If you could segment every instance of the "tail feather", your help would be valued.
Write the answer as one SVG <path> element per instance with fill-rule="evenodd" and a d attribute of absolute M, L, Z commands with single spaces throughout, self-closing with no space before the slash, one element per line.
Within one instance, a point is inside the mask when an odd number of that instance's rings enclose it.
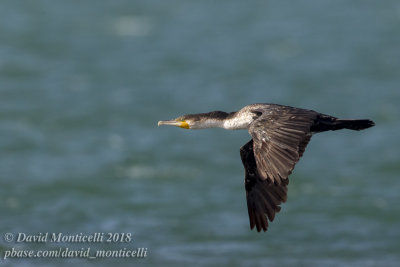
<path fill-rule="evenodd" d="M 346 129 L 357 130 L 357 131 L 369 128 L 374 126 L 375 124 L 372 120 L 366 119 L 338 119 L 334 117 L 324 115 L 320 115 L 322 116 L 319 116 L 311 127 L 311 131 L 314 132 L 322 132 L 324 131 Z"/>
<path fill-rule="evenodd" d="M 338 119 L 335 124 L 342 129 L 360 130 L 366 129 L 374 126 L 375 124 L 372 120 L 366 119 L 350 120 L 342 119 Z"/>

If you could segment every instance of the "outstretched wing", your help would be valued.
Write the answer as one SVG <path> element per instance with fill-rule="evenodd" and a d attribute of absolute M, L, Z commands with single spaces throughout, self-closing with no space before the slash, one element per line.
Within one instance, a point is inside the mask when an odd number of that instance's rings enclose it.
<path fill-rule="evenodd" d="M 319 113 L 314 111 L 274 105 L 263 108 L 257 109 L 256 113 L 261 113 L 261 115 L 249 125 L 249 132 L 253 139 L 254 143 L 253 148 L 259 176 L 263 180 L 270 180 L 277 184 L 281 184 L 285 182 L 299 159 L 302 155 L 311 137 L 311 133 L 310 129 L 317 117 Z"/>
<path fill-rule="evenodd" d="M 287 200 L 287 191 L 288 179 L 284 180 L 279 185 L 268 179 L 263 179 L 259 176 L 253 150 L 253 140 L 251 140 L 242 147 L 241 146 L 240 153 L 245 170 L 245 184 L 247 204 L 250 223 L 250 228 L 252 229 L 256 226 L 257 231 L 260 232 L 261 230 L 266 231 L 268 227 L 268 220 L 272 222 L 275 216 L 275 213 L 279 212 L 281 208 L 279 205 Z"/>

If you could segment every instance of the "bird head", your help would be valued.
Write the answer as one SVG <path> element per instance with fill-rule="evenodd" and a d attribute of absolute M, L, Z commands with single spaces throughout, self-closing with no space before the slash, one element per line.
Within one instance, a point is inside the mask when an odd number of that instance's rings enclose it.
<path fill-rule="evenodd" d="M 164 125 L 170 125 L 180 127 L 186 129 L 202 129 L 207 128 L 222 127 L 223 120 L 230 114 L 220 111 L 214 111 L 208 113 L 192 114 L 184 115 L 171 120 L 165 121 L 159 121 L 157 126 Z"/>
<path fill-rule="evenodd" d="M 188 117 L 188 115 L 186 115 L 178 117 L 175 119 L 164 121 L 160 121 L 158 122 L 158 126 L 163 125 L 168 125 L 175 126 L 186 129 L 190 129 L 194 127 L 192 126 L 195 126 L 196 122 L 194 119 Z"/>

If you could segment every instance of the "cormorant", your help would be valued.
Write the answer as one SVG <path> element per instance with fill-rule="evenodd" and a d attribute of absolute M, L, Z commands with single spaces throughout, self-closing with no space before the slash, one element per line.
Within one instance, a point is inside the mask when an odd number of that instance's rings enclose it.
<path fill-rule="evenodd" d="M 280 203 L 287 201 L 287 187 L 289 182 L 288 177 L 301 157 L 311 137 L 314 133 L 344 129 L 361 130 L 374 126 L 374 122 L 367 119 L 340 119 L 310 110 L 275 104 L 250 104 L 235 112 L 228 113 L 221 111 L 216 111 L 205 113 L 184 115 L 172 120 L 158 122 L 158 126 L 163 125 L 174 125 L 185 129 L 222 128 L 230 130 L 241 129 L 247 129 L 252 139 L 240 148 L 240 154 L 245 170 L 245 186 L 248 212 L 250 223 L 250 229 L 256 228 L 258 232 L 262 230 L 266 231 L 268 226 L 268 220 L 272 222 L 276 213 L 280 211 Z"/>

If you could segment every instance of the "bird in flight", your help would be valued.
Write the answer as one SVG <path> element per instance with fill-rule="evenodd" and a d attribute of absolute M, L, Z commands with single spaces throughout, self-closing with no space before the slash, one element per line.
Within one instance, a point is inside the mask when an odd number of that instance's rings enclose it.
<path fill-rule="evenodd" d="M 184 115 L 172 120 L 158 122 L 158 126 L 163 125 L 170 125 L 188 129 L 223 128 L 228 130 L 247 129 L 252 139 L 240 148 L 240 155 L 245 171 L 245 186 L 248 212 L 250 223 L 250 229 L 256 228 L 258 232 L 268 230 L 268 221 L 273 222 L 276 213 L 280 211 L 280 204 L 287 201 L 287 187 L 289 182 L 288 178 L 302 155 L 312 135 L 319 132 L 341 130 L 341 129 L 362 130 L 375 125 L 373 121 L 366 119 L 340 119 L 310 110 L 275 104 L 250 104 L 235 112 L 216 111 L 205 113 Z"/>

